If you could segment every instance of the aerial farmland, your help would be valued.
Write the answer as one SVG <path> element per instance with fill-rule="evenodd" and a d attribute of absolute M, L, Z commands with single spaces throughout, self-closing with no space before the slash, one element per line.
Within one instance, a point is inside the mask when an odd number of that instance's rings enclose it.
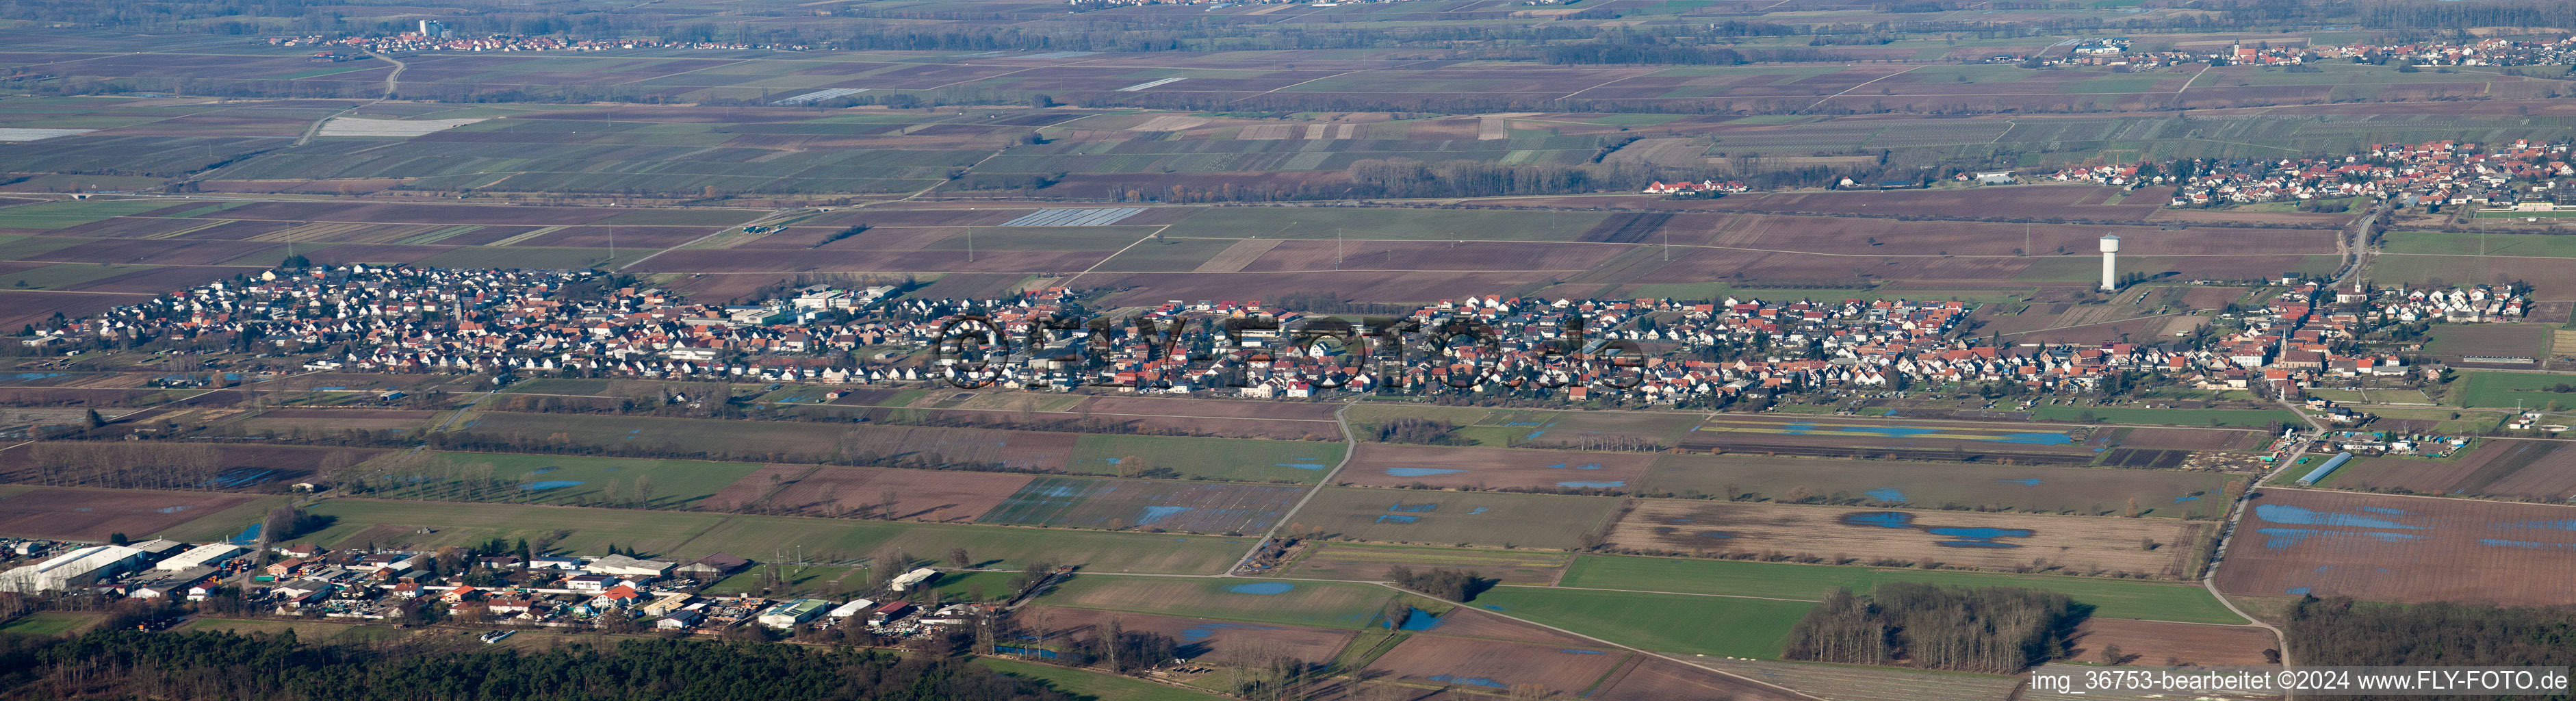
<path fill-rule="evenodd" d="M 2576 104 L 2567 99 L 2576 11 L 2547 0 L 1862 2 L 1584 0 L 665 2 L 586 8 L 448 0 L 411 5 L 98 5 L 73 0 L 0 22 L 0 516 L 0 632 L 30 663 L 0 676 L 0 698 L 399 698 L 430 677 L 490 700 L 557 698 L 519 680 L 577 674 L 588 698 L 881 698 L 1332 701 L 2009 699 L 2049 696 L 2053 673 L 2333 667 L 2568 667 L 2576 568 L 2576 317 Z"/>

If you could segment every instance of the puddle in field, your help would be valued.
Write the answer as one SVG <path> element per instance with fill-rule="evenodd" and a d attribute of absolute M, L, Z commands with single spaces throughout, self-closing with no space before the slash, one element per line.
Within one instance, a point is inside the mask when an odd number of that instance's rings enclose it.
<path fill-rule="evenodd" d="M 1295 588 L 1294 584 L 1282 582 L 1260 582 L 1234 585 L 1227 588 L 1228 592 L 1261 595 L 1273 595 L 1287 593 Z"/>
<path fill-rule="evenodd" d="M 1408 616 L 1397 628 L 1404 631 L 1430 631 L 1445 622 L 1438 616 L 1419 609 L 1410 609 Z"/>
<path fill-rule="evenodd" d="M 2255 506 L 2254 512 L 2257 517 L 2265 522 L 2294 525 L 2329 526 L 2365 528 L 2379 528 L 2423 530 L 2428 527 L 2408 525 L 2382 518 L 2355 514 L 2317 511 L 2295 506 L 2280 504 L 2265 504 Z M 2566 528 L 2576 531 L 2576 520 L 2570 520 Z"/>
<path fill-rule="evenodd" d="M 1782 433 L 1807 435 L 1867 434 L 1899 439 L 1906 439 L 1945 433 L 1942 429 L 1918 426 L 1836 426 L 1828 427 L 1813 423 L 1792 423 L 1781 426 Z M 2032 445 L 2068 445 L 2074 442 L 2065 433 L 2043 432 L 2025 432 L 1985 435 L 1970 433 L 1954 433 L 1943 436 L 1957 439 Z"/>
<path fill-rule="evenodd" d="M 1184 643 L 1194 643 L 1204 641 L 1213 636 L 1220 630 L 1283 630 L 1279 628 L 1246 624 L 1209 622 L 1187 629 L 1182 632 L 1181 638 Z"/>
<path fill-rule="evenodd" d="M 1908 501 L 1907 496 L 1903 491 L 1890 487 L 1882 487 L 1864 492 L 1865 495 L 1882 502 L 1903 502 Z"/>
<path fill-rule="evenodd" d="M 1425 678 L 1431 681 L 1445 683 L 1501 689 L 1509 688 L 1507 685 L 1493 679 L 1482 677 L 1462 677 L 1443 674 L 1444 675 L 1435 675 Z"/>
<path fill-rule="evenodd" d="M 1466 470 L 1453 469 L 1402 467 L 1392 467 L 1385 470 L 1386 474 L 1397 477 L 1423 477 L 1464 472 Z"/>
<path fill-rule="evenodd" d="M 2036 532 L 2029 529 L 1919 525 L 1914 522 L 1914 514 L 1902 512 L 1856 512 L 1843 515 L 1841 521 L 1844 525 L 1858 527 L 1913 529 L 1950 539 L 1933 542 L 1935 546 L 1958 548 L 2019 548 L 2019 544 L 2006 542 L 2002 539 L 2032 537 Z"/>

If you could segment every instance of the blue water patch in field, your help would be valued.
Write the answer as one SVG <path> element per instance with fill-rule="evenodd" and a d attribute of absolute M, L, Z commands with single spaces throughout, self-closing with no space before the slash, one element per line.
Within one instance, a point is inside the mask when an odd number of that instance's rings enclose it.
<path fill-rule="evenodd" d="M 1573 469 L 1584 470 L 1598 470 L 1603 469 L 1603 464 L 1595 462 L 1571 466 Z M 1565 461 L 1547 466 L 1550 469 L 1564 469 L 1570 467 Z"/>
<path fill-rule="evenodd" d="M 2310 536 L 2314 535 L 2318 532 L 2313 529 L 2283 528 L 2257 528 L 2256 532 L 2269 537 L 2263 545 L 2268 549 L 2286 549 L 2300 543 Z"/>
<path fill-rule="evenodd" d="M 1380 523 L 1404 523 L 1408 524 L 1417 522 L 1420 517 L 1405 515 L 1398 515 L 1390 514 L 1378 516 L 1374 521 Z"/>
<path fill-rule="evenodd" d="M 1489 507 L 1476 507 L 1466 515 L 1475 515 L 1483 513 L 1487 511 Z"/>
<path fill-rule="evenodd" d="M 1533 431 L 1525 435 L 1523 439 L 1533 439 L 1542 435 L 1547 431 L 1541 430 L 1537 431 Z"/>
<path fill-rule="evenodd" d="M 2548 529 L 2576 531 L 2576 519 L 2568 520 L 2539 520 L 2499 524 L 2495 527 L 2502 528 Z"/>
<path fill-rule="evenodd" d="M 1994 480 L 1998 483 L 2009 484 L 2014 484 L 2024 486 L 2036 486 L 2043 483 L 2043 480 L 2035 478 L 2015 478 L 2013 479 L 2002 479 Z"/>
<path fill-rule="evenodd" d="M 1029 648 L 1010 646 L 995 646 L 995 650 L 1002 653 L 1032 656 L 1049 659 L 1058 658 L 1057 651 L 1035 648 Z"/>
<path fill-rule="evenodd" d="M 1586 655 L 1605 655 L 1609 653 L 1603 651 L 1576 649 L 1559 649 L 1559 653 Z"/>
<path fill-rule="evenodd" d="M 1283 630 L 1279 628 L 1245 624 L 1211 622 L 1184 630 L 1181 637 L 1183 642 L 1200 642 L 1212 637 L 1218 630 Z"/>
<path fill-rule="evenodd" d="M 622 466 L 610 466 L 612 467 L 603 468 L 602 472 L 617 472 L 626 469 Z"/>
<path fill-rule="evenodd" d="M 1482 606 L 1490 610 L 1501 611 L 1507 610 L 1503 607 L 1496 605 L 1487 604 Z"/>
<path fill-rule="evenodd" d="M 2369 532 L 2364 534 L 2383 542 L 2401 542 L 2421 540 L 2422 536 L 2417 534 L 2403 533 Z"/>
<path fill-rule="evenodd" d="M 2371 506 L 2362 506 L 2361 510 L 2377 513 L 2391 515 L 2408 515 L 2409 512 L 2399 509 L 2385 507 Z"/>
<path fill-rule="evenodd" d="M 280 474 L 278 471 L 264 468 L 241 467 L 227 470 L 200 485 L 229 489 L 247 487 L 259 484 L 274 478 Z"/>
<path fill-rule="evenodd" d="M 1147 506 L 1142 508 L 1142 512 L 1135 522 L 1139 526 L 1152 525 L 1170 516 L 1191 511 L 1194 507 L 1178 506 Z"/>
<path fill-rule="evenodd" d="M 1456 469 L 1396 467 L 1386 469 L 1387 475 L 1399 477 L 1421 477 L 1464 472 L 1464 470 Z"/>
<path fill-rule="evenodd" d="M 1304 470 L 1322 470 L 1325 466 L 1319 462 L 1311 462 L 1312 458 L 1296 458 L 1297 462 L 1279 463 L 1275 463 L 1276 466 L 1281 466 Z"/>
<path fill-rule="evenodd" d="M 2308 595 L 2312 590 L 2308 587 L 2293 587 L 2285 590 L 2286 594 L 2297 595 Z"/>
<path fill-rule="evenodd" d="M 1424 512 L 1433 511 L 1437 509 L 1439 505 L 1435 503 L 1429 503 L 1410 505 L 1406 505 L 1399 502 L 1388 507 L 1388 511 L 1397 512 Z"/>
<path fill-rule="evenodd" d="M 1558 486 L 1572 488 L 1616 488 L 1624 486 L 1624 481 L 1564 481 L 1556 483 Z"/>
<path fill-rule="evenodd" d="M 1872 526 L 1888 528 L 1911 528 L 1912 515 L 1900 512 L 1866 512 L 1845 515 L 1841 520 L 1845 525 L 1860 526 Z"/>
<path fill-rule="evenodd" d="M 194 508 L 190 505 L 175 505 L 177 506 L 163 507 L 155 510 L 159 513 L 165 513 L 163 514 L 182 512 Z"/>
<path fill-rule="evenodd" d="M 1405 631 L 1430 631 L 1445 622 L 1437 616 L 1417 608 L 1411 610 L 1407 617 L 1397 629 Z"/>
<path fill-rule="evenodd" d="M 1083 496 L 1088 490 L 1086 485 L 1051 485 L 1043 487 L 1038 487 L 1033 490 L 1033 496 L 1065 498 Z"/>
<path fill-rule="evenodd" d="M 1874 434 L 1891 438 L 1907 439 L 1925 435 L 1941 433 L 1940 429 L 1916 426 L 1842 426 L 1825 429 L 1814 423 L 1794 423 L 1782 425 L 1783 432 L 1802 435 L 1848 433 Z M 1958 437 L 1970 440 L 2036 445 L 2065 445 L 2073 442 L 2067 434 L 2048 432 L 2009 433 L 1992 437 L 1982 437 L 1963 435 Z"/>
<path fill-rule="evenodd" d="M 1520 422 L 1508 422 L 1501 425 L 1505 427 L 1534 427 L 1548 425 L 1548 423 L 1529 421 L 1524 421 Z"/>
<path fill-rule="evenodd" d="M 1099 459 L 1109 464 L 1120 464 L 1123 458 L 1113 457 L 1104 457 Z"/>
<path fill-rule="evenodd" d="M 343 391 L 349 388 L 345 386 L 327 386 L 325 387 L 316 387 L 315 390 L 328 391 Z"/>
<path fill-rule="evenodd" d="M 2021 546 L 2015 544 L 2000 542 L 2000 538 L 2024 538 L 2033 535 L 2032 530 L 1983 527 L 1938 527 L 1926 529 L 1928 533 L 1960 540 L 1935 542 L 1937 546 L 1963 548 L 2016 548 Z"/>
<path fill-rule="evenodd" d="M 1907 501 L 1907 496 L 1903 491 L 1889 486 L 1865 491 L 1865 495 L 1880 501 L 1891 502 L 1900 502 Z"/>
<path fill-rule="evenodd" d="M 2561 543 L 2546 543 L 2542 542 L 2487 538 L 2479 540 L 2482 544 L 2493 547 L 2504 547 L 2535 550 L 2552 547 L 2576 549 L 2576 545 Z"/>
<path fill-rule="evenodd" d="M 255 542 L 261 531 L 263 524 L 259 523 L 252 523 L 241 533 L 226 541 L 231 544 L 239 544 Z"/>
<path fill-rule="evenodd" d="M 1479 677 L 1459 677 L 1445 674 L 1426 677 L 1431 681 L 1501 689 L 1510 688 L 1505 684 L 1489 678 Z"/>
<path fill-rule="evenodd" d="M 1227 588 L 1228 592 L 1261 595 L 1273 595 L 1287 593 L 1295 588 L 1294 584 L 1282 582 L 1260 582 L 1234 585 Z"/>
<path fill-rule="evenodd" d="M 528 491 L 536 491 L 581 485 L 584 481 L 560 480 L 532 482 L 522 488 Z"/>
<path fill-rule="evenodd" d="M 1885 417 L 1895 417 L 1899 415 L 1899 411 L 1896 409 L 1888 409 L 1881 415 Z"/>
<path fill-rule="evenodd" d="M 536 469 L 529 474 L 534 475 L 544 475 L 559 470 L 560 468 L 556 466 L 546 466 Z"/>
<path fill-rule="evenodd" d="M 1731 539 L 1735 537 L 1731 532 L 1719 531 L 1704 531 L 1696 534 L 1700 537 L 1718 539 Z"/>
<path fill-rule="evenodd" d="M 2175 497 L 2173 501 L 2175 503 L 2180 503 L 2199 500 L 2202 497 L 2196 496 L 2191 496 L 2188 495 Z"/>
<path fill-rule="evenodd" d="M 48 378 L 62 376 L 62 373 L 30 373 L 17 373 L 14 379 L 23 380 L 35 380 Z"/>
<path fill-rule="evenodd" d="M 2255 514 L 2266 522 L 2300 525 L 2338 526 L 2368 528 L 2422 529 L 2426 527 L 2407 525 L 2384 519 L 2360 515 L 2317 511 L 2289 505 L 2268 504 L 2255 506 Z"/>

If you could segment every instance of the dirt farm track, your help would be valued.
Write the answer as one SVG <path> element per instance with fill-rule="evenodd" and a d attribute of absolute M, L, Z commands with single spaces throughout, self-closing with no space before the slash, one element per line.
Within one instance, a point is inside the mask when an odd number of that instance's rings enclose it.
<path fill-rule="evenodd" d="M 2576 591 L 2567 584 L 2576 580 L 2576 507 L 2301 490 L 2265 489 L 2258 492 L 2218 573 L 2217 584 L 2226 593 L 2248 596 L 2342 596 L 2381 601 L 2412 602 L 2444 601 L 2557 606 L 2576 604 Z"/>

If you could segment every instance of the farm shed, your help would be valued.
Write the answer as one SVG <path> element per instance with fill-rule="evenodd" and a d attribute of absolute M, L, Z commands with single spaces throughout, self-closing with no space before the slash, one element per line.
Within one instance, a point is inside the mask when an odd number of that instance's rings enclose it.
<path fill-rule="evenodd" d="M 130 547 L 107 545 L 78 549 L 36 564 L 0 573 L 0 592 L 32 593 L 68 589 L 76 585 L 85 585 L 104 580 L 124 573 L 144 558 L 143 551 Z"/>
<path fill-rule="evenodd" d="M 924 567 L 912 570 L 894 579 L 889 587 L 892 591 L 901 592 L 906 591 L 911 587 L 919 585 L 929 581 L 939 574 L 935 569 Z"/>
<path fill-rule="evenodd" d="M 227 544 L 207 544 L 198 546 L 170 559 L 158 563 L 155 568 L 160 570 L 173 571 L 185 570 L 197 567 L 219 565 L 247 552 L 247 549 Z"/>
<path fill-rule="evenodd" d="M 773 628 L 789 628 L 814 618 L 822 613 L 830 607 L 830 602 L 814 599 L 800 599 L 779 604 L 760 614 L 757 621 L 762 625 Z"/>
<path fill-rule="evenodd" d="M 659 577 L 667 574 L 675 564 L 667 561 L 646 560 L 623 555 L 610 555 L 590 562 L 585 568 L 588 572 L 625 577 Z"/>
<path fill-rule="evenodd" d="M 2299 486 L 2311 486 L 2324 479 L 2333 472 L 2354 457 L 2351 452 L 2340 452 L 2319 467 L 2296 481 Z"/>
<path fill-rule="evenodd" d="M 871 600 L 863 598 L 852 600 L 830 611 L 826 616 L 835 619 L 852 617 L 867 611 L 877 604 Z"/>

